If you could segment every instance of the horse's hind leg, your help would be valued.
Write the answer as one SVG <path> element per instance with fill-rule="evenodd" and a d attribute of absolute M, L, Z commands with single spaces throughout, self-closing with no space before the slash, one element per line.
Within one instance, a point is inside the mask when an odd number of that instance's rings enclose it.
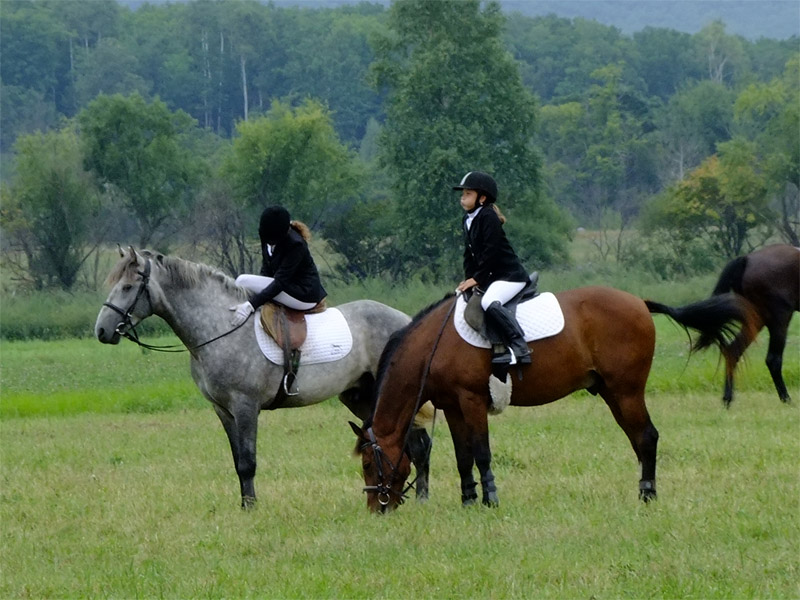
<path fill-rule="evenodd" d="M 254 478 L 256 470 L 256 436 L 258 411 L 254 418 L 250 411 L 243 408 L 233 414 L 226 409 L 215 404 L 214 408 L 227 434 L 231 448 L 235 467 L 240 481 L 241 499 L 241 505 L 243 509 L 249 509 L 255 505 L 256 499 L 254 484 Z"/>
<path fill-rule="evenodd" d="M 643 392 L 622 396 L 617 396 L 606 389 L 600 392 L 610 409 L 616 421 L 626 434 L 636 454 L 641 467 L 641 478 L 639 484 L 639 496 L 645 503 L 656 498 L 656 466 L 657 446 L 659 435 L 650 418 L 645 405 Z"/>
<path fill-rule="evenodd" d="M 726 408 L 729 408 L 733 400 L 734 392 L 734 378 L 737 365 L 752 340 L 752 334 L 742 329 L 734 338 L 731 343 L 721 348 L 726 365 L 725 385 L 723 395 L 723 403 Z"/>
<path fill-rule="evenodd" d="M 785 403 L 791 402 L 791 399 L 782 376 L 782 359 L 785 348 L 788 327 L 792 314 L 790 311 L 788 318 L 784 319 L 776 325 L 768 326 L 769 333 L 770 337 L 766 359 L 766 365 L 769 370 L 777 392 L 781 401 Z"/>

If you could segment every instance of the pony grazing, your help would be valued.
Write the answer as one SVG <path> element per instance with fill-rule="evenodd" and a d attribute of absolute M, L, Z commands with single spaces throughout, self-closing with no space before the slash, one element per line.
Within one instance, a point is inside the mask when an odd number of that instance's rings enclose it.
<path fill-rule="evenodd" d="M 492 469 L 487 414 L 497 407 L 490 386 L 500 395 L 497 378 L 491 385 L 490 349 L 468 344 L 457 332 L 454 315 L 457 300 L 448 297 L 419 314 L 408 326 L 396 333 L 388 343 L 381 358 L 375 389 L 377 396 L 373 414 L 362 428 L 350 423 L 358 438 L 356 449 L 361 455 L 368 506 L 372 511 L 388 511 L 402 502 L 410 466 L 406 445 L 413 416 L 421 404 L 429 399 L 437 409 L 443 409 L 451 433 L 461 485 L 462 505 L 477 503 L 477 484 L 473 476 L 473 465 L 479 470 L 483 504 L 491 506 L 499 502 Z M 639 497 L 646 502 L 656 497 L 656 457 L 658 434 L 645 405 L 645 388 L 654 353 L 655 327 L 650 313 L 667 311 L 674 320 L 721 340 L 732 335 L 732 324 L 742 319 L 740 308 L 729 295 L 717 297 L 677 309 L 646 302 L 626 292 L 606 287 L 587 287 L 555 294 L 564 316 L 561 332 L 532 342 L 533 364 L 510 368 L 505 386 L 511 385 L 510 404 L 518 407 L 548 404 L 582 388 L 603 398 L 630 442 L 641 467 Z"/>
<path fill-rule="evenodd" d="M 734 374 L 738 361 L 763 327 L 767 328 L 769 335 L 766 363 L 780 400 L 787 403 L 791 400 L 782 375 L 783 355 L 786 343 L 788 328 L 794 312 L 800 311 L 800 249 L 787 244 L 780 244 L 766 247 L 732 260 L 724 268 L 712 294 L 718 295 L 732 292 L 738 296 L 749 318 L 735 339 L 719 347 L 726 362 L 726 374 L 723 401 L 728 408 L 733 400 Z M 712 345 L 713 341 L 701 334 L 694 348 L 699 349 Z"/>
<path fill-rule="evenodd" d="M 243 327 L 231 329 L 229 306 L 247 300 L 247 291 L 236 286 L 233 280 L 216 269 L 177 258 L 129 248 L 109 274 L 108 281 L 113 287 L 97 318 L 94 334 L 101 343 L 117 344 L 123 335 L 151 349 L 165 349 L 140 343 L 135 332 L 136 324 L 151 315 L 157 315 L 166 321 L 191 354 L 191 375 L 201 392 L 212 404 L 227 434 L 240 484 L 242 508 L 255 504 L 256 440 L 259 411 L 271 408 L 283 379 L 283 365 L 268 361 L 260 349 L 253 320 L 246 321 Z M 336 396 L 362 421 L 372 413 L 373 386 L 380 355 L 391 334 L 411 321 L 407 315 L 388 306 L 369 300 L 358 300 L 329 310 L 341 312 L 352 339 L 352 348 L 344 355 L 333 359 L 302 365 L 297 374 L 298 393 L 281 399 L 280 408 L 309 406 Z M 418 428 L 414 437 L 418 445 L 415 461 L 422 484 L 417 489 L 419 499 L 427 495 L 427 446 L 430 441 L 423 428 Z"/>

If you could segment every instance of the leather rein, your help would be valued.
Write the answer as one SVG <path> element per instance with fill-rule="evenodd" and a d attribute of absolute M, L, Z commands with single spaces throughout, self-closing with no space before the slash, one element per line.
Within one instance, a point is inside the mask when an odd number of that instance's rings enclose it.
<path fill-rule="evenodd" d="M 140 341 L 136 328 L 132 320 L 133 311 L 142 297 L 145 297 L 152 308 L 152 304 L 148 287 L 151 270 L 151 260 L 147 259 L 143 270 L 137 272 L 142 278 L 136 296 L 126 311 L 109 302 L 104 302 L 103 306 L 107 307 L 119 314 L 124 319 L 117 324 L 115 332 L 145 349 L 162 352 L 191 352 L 220 339 L 234 332 L 245 324 L 247 320 L 227 331 L 213 338 L 192 347 L 187 347 L 183 344 L 165 345 L 154 345 Z"/>
<path fill-rule="evenodd" d="M 376 493 L 378 501 L 382 506 L 388 505 L 391 495 L 396 495 L 398 504 L 403 504 L 407 496 L 407 492 L 414 487 L 420 473 L 399 493 L 392 489 L 397 469 L 390 459 L 384 456 L 382 449 L 378 443 L 372 427 L 368 427 L 366 432 L 370 439 L 360 446 L 362 450 L 368 447 L 372 448 L 378 472 L 378 483 L 374 486 L 365 486 L 362 490 L 366 493 Z M 403 446 L 404 452 L 407 453 L 408 442 L 413 426 L 413 418 L 419 410 L 422 404 L 422 397 L 435 353 L 446 325 L 456 306 L 458 297 L 456 296 L 442 323 L 421 380 L 421 384 L 417 397 L 414 411 L 405 436 Z M 384 477 L 382 467 L 384 461 L 390 467 L 391 471 L 388 483 L 384 483 Z M 432 447 L 433 436 L 431 431 L 431 443 L 428 449 L 428 461 Z M 435 426 L 436 413 L 434 409 L 433 425 Z"/>

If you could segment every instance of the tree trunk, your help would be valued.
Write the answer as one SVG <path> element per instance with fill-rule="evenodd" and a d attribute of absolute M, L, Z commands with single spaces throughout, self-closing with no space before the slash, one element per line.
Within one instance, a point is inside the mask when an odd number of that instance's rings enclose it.
<path fill-rule="evenodd" d="M 243 113 L 245 123 L 248 119 L 248 95 L 247 82 L 246 63 L 246 59 L 244 55 L 240 55 L 240 60 L 241 78 L 243 97 Z"/>

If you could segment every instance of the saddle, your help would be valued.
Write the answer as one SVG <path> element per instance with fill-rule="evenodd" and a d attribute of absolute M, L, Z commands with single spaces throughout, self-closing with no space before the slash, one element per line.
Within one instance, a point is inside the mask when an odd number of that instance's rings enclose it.
<path fill-rule="evenodd" d="M 272 410 L 281 407 L 287 398 L 298 394 L 296 382 L 301 353 L 300 349 L 306 340 L 307 332 L 306 314 L 323 312 L 328 307 L 324 298 L 314 308 L 304 311 L 293 309 L 277 303 L 269 302 L 262 306 L 261 313 L 261 325 L 266 333 L 270 336 L 283 351 L 284 361 L 284 375 L 274 400 L 267 409 Z"/>
<path fill-rule="evenodd" d="M 484 291 L 475 287 L 467 292 L 469 296 L 464 313 L 464 320 L 491 343 L 493 352 L 492 369 L 492 375 L 502 382 L 506 382 L 509 364 L 504 361 L 496 362 L 494 357 L 506 353 L 504 342 L 495 330 L 486 326 L 485 315 L 481 302 Z M 513 297 L 503 306 L 512 314 L 515 320 L 518 304 L 538 296 L 538 272 L 533 272 L 529 276 L 525 286 Z M 518 371 L 518 377 L 522 379 L 522 373 Z"/>
<path fill-rule="evenodd" d="M 491 339 L 490 334 L 485 325 L 485 317 L 481 302 L 484 291 L 475 287 L 468 291 L 469 296 L 467 300 L 467 304 L 464 314 L 464 320 L 474 329 L 493 343 L 497 341 Z M 527 283 L 515 296 L 504 305 L 512 314 L 516 315 L 517 306 L 521 303 L 531 299 L 539 295 L 538 288 L 538 280 L 539 276 L 538 272 L 534 272 L 529 275 Z"/>

